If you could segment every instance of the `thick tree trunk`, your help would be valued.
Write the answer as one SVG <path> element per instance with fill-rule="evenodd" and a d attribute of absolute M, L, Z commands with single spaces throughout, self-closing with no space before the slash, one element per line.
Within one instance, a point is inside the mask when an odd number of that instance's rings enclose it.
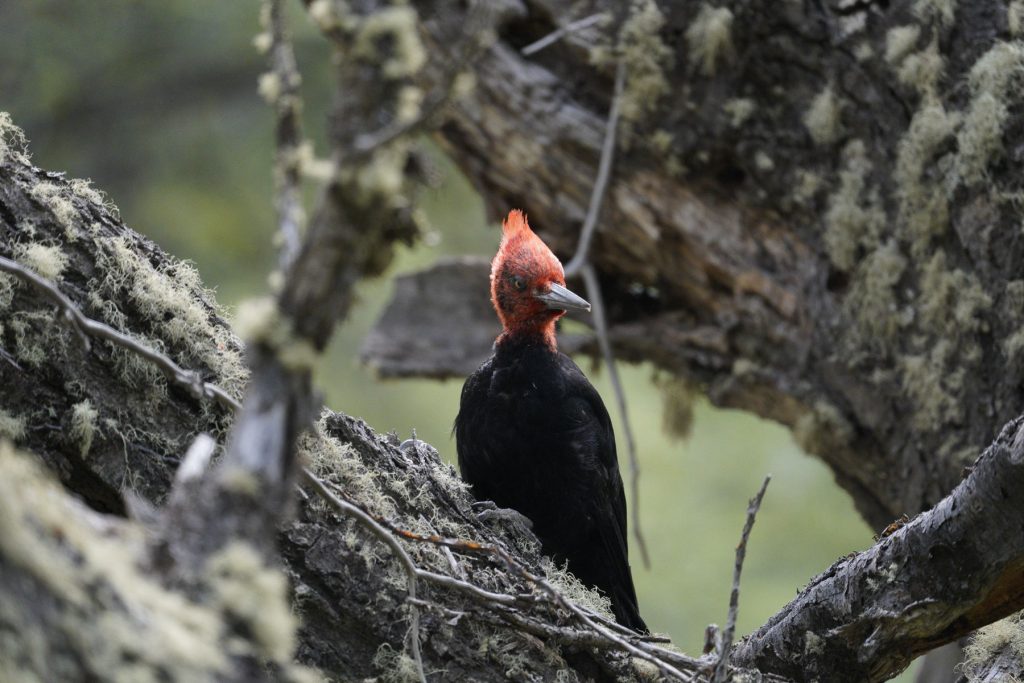
<path fill-rule="evenodd" d="M 880 528 L 899 515 L 928 509 L 959 481 L 962 470 L 1020 408 L 1024 306 L 1017 167 L 1024 45 L 1014 40 L 1022 19 L 1016 2 L 939 0 L 705 3 L 534 0 L 510 4 L 492 49 L 469 65 L 477 86 L 441 130 L 441 138 L 496 215 L 521 206 L 560 255 L 572 255 L 594 181 L 617 55 L 628 65 L 619 146 L 593 253 L 610 309 L 613 342 L 622 358 L 645 360 L 699 383 L 715 404 L 747 409 L 791 426 L 803 447 L 825 459 L 871 525 Z M 609 17 L 527 57 L 518 49 L 568 22 L 597 12 Z M 440 19 L 424 23 L 428 33 L 440 32 Z M 448 44 L 438 39 L 432 48 L 444 54 Z"/>
<path fill-rule="evenodd" d="M 1012 168 L 1021 131 L 1015 121 L 1024 48 L 1012 40 L 1022 12 L 998 2 L 753 2 L 722 5 L 642 1 L 625 8 L 610 2 L 572 3 L 579 16 L 605 10 L 610 18 L 525 59 L 517 49 L 576 16 L 559 2 L 508 3 L 494 47 L 470 64 L 478 87 L 455 107 L 441 135 L 495 210 L 521 205 L 560 253 L 572 253 L 592 185 L 617 54 L 629 67 L 616 165 L 593 255 L 605 285 L 618 352 L 700 382 L 714 402 L 756 411 L 793 427 L 802 444 L 827 462 L 873 524 L 938 504 L 1004 422 L 1019 412 L 1024 290 Z M 232 418 L 122 350 L 97 341 L 87 350 L 38 291 L 0 275 L 0 434 L 39 456 L 91 510 L 70 502 L 9 447 L 0 446 L 0 465 L 10 473 L 0 502 L 0 635 L 0 664 L 41 679 L 102 677 L 111 668 L 135 666 L 159 679 L 301 678 L 287 652 L 336 680 L 414 672 L 406 647 L 413 609 L 419 610 L 422 652 L 430 677 L 475 680 L 528 679 L 653 677 L 657 672 L 586 628 L 496 556 L 410 540 L 399 541 L 426 577 L 414 607 L 407 600 L 407 578 L 388 545 L 307 490 L 277 539 L 299 626 L 280 609 L 279 573 L 245 550 L 217 558 L 186 587 L 165 573 L 140 523 L 109 517 L 165 501 L 181 456 L 198 432 L 224 435 Z M 1023 606 L 1020 472 L 1024 448 L 1017 421 L 994 444 L 965 483 L 935 509 L 874 547 L 829 569 L 749 640 L 735 647 L 736 662 L 799 680 L 881 680 L 923 652 Z M 0 129 L 0 250 L 59 285 L 86 314 L 139 337 L 240 397 L 247 378 L 239 346 L 194 272 L 126 228 L 88 187 L 29 166 Z M 501 545 L 526 570 L 561 586 L 567 579 L 542 563 L 525 530 L 482 527 L 454 473 L 423 446 L 402 449 L 350 417 L 327 413 L 301 448 L 315 473 L 359 506 L 407 531 Z M 436 55 L 448 56 L 455 17 L 421 2 L 421 29 Z M 383 266 L 373 235 L 349 234 L 337 252 L 356 256 L 348 281 Z M 327 309 L 304 320 L 303 337 L 324 338 L 333 322 Z M 336 119 L 379 126 L 349 98 Z M 226 495 L 253 496 L 252 480 L 219 478 Z M 174 638 L 198 625 L 209 649 Z M 478 277 L 480 266 L 438 270 L 447 277 Z M 339 146 L 359 147 L 357 132 L 338 130 Z M 202 545 L 200 526 L 185 529 L 179 541 Z M 666 653 L 668 665 L 694 671 L 694 662 Z M 168 520 L 175 507 L 140 516 Z M 157 523 L 148 532 L 164 539 L 171 531 Z M 181 648 L 145 650 L 154 640 Z M 323 298 L 309 289 L 287 296 Z"/>
<path fill-rule="evenodd" d="M 150 509 L 167 498 L 181 454 L 200 431 L 223 432 L 231 420 L 223 408 L 149 372 L 148 365 L 97 339 L 86 348 L 38 290 L 4 273 L 0 311 L 3 438 L 39 455 L 92 510 L 66 498 L 20 454 L 0 445 L 0 466 L 5 471 L 0 550 L 0 630 L 19 636 L 0 638 L 0 660 L 12 671 L 35 679 L 103 677 L 130 664 L 149 674 L 183 680 L 302 680 L 289 654 L 333 681 L 415 671 L 406 649 L 410 619 L 406 576 L 391 547 L 308 489 L 277 538 L 298 625 L 288 616 L 281 573 L 262 558 L 275 556 L 259 529 L 280 510 L 281 482 L 267 483 L 225 463 L 212 478 L 184 467 L 165 508 Z M 301 456 L 332 490 L 389 524 L 419 572 L 419 630 L 426 670 L 457 680 L 504 680 L 507 676 L 553 680 L 563 669 L 597 681 L 654 676 L 657 671 L 549 601 L 527 570 L 601 613 L 601 600 L 543 561 L 528 530 L 483 526 L 470 509 L 471 498 L 453 471 L 424 443 L 401 448 L 353 418 L 327 412 L 300 445 Z M 829 569 L 755 635 L 735 647 L 735 662 L 756 668 L 769 680 L 881 680 L 909 663 L 913 656 L 1024 606 L 1019 567 L 1024 565 L 1024 540 L 1019 537 L 1024 439 L 1018 421 L 1010 424 L 960 488 L 939 506 L 870 549 Z M 215 303 L 183 266 L 126 227 L 84 187 L 9 156 L 0 163 L 0 252 L 54 281 L 80 308 L 128 333 L 139 330 L 177 363 L 194 362 L 213 381 L 243 380 L 237 342 L 218 315 Z M 707 664 L 662 651 L 663 664 L 707 676 Z M 408 535 L 462 539 L 450 551 Z M 505 549 L 512 563 L 478 549 L 480 543 Z M 138 523 L 96 513 L 136 511 Z M 175 638 L 184 630 L 206 645 Z M 248 395 L 272 401 L 258 386 Z M 268 446 L 252 455 L 280 452 Z"/>

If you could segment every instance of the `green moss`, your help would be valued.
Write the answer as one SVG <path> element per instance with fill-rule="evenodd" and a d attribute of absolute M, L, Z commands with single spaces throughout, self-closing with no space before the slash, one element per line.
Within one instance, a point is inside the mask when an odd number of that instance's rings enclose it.
<path fill-rule="evenodd" d="M 797 172 L 797 178 L 794 190 L 794 198 L 796 202 L 802 205 L 806 205 L 811 202 L 823 183 L 821 176 L 811 171 L 802 169 Z"/>
<path fill-rule="evenodd" d="M 963 669 L 968 681 L 972 683 L 977 679 L 972 676 L 972 669 L 988 664 L 995 655 L 1008 647 L 1009 653 L 1019 658 L 1024 656 L 1024 613 L 1017 613 L 1007 618 L 984 627 L 974 633 L 969 643 L 964 649 L 964 658 Z"/>
<path fill-rule="evenodd" d="M 928 101 L 916 112 L 908 130 L 899 143 L 896 167 L 894 174 L 897 185 L 897 195 L 900 201 L 899 215 L 903 238 L 910 244 L 912 256 L 919 257 L 926 253 L 932 239 L 941 234 L 948 228 L 948 202 L 946 189 L 930 178 L 936 163 L 936 158 L 941 148 L 951 137 L 959 122 L 959 115 L 948 113 L 938 101 Z"/>
<path fill-rule="evenodd" d="M 406 652 L 392 648 L 388 643 L 384 643 L 378 649 L 372 661 L 373 665 L 380 673 L 376 680 L 380 683 L 412 683 L 419 680 L 416 663 Z"/>
<path fill-rule="evenodd" d="M 14 297 L 15 289 L 19 282 L 15 276 L 4 273 L 0 273 L 0 311 L 3 311 L 10 307 Z"/>
<path fill-rule="evenodd" d="M 642 0 L 633 4 L 629 16 L 623 24 L 618 37 L 618 51 L 626 67 L 626 79 L 621 100 L 621 117 L 627 121 L 639 121 L 655 110 L 659 100 L 670 89 L 664 71 L 672 67 L 673 52 L 662 40 L 660 32 L 664 25 L 664 18 L 654 0 Z"/>
<path fill-rule="evenodd" d="M 723 105 L 723 110 L 730 116 L 730 125 L 735 128 L 741 127 L 756 110 L 757 106 L 753 99 L 745 98 L 737 98 L 729 100 Z"/>
<path fill-rule="evenodd" d="M 290 608 L 288 581 L 281 570 L 267 567 L 257 551 L 246 543 L 235 541 L 209 560 L 206 570 L 209 584 L 218 603 L 218 609 L 228 615 L 253 635 L 259 653 L 268 660 L 279 663 L 289 663 L 295 650 L 297 622 Z"/>
<path fill-rule="evenodd" d="M 14 255 L 17 261 L 31 269 L 43 278 L 53 281 L 57 280 L 68 264 L 68 256 L 62 252 L 59 247 L 46 245 L 38 243 L 24 243 L 15 246 Z"/>
<path fill-rule="evenodd" d="M 9 113 L 4 111 L 0 111 L 0 164 L 9 162 L 28 163 L 27 141 L 23 131 L 14 124 Z"/>
<path fill-rule="evenodd" d="M 856 322 L 864 346 L 887 350 L 891 348 L 901 324 L 896 288 L 908 264 L 895 241 L 890 240 L 868 255 L 857 268 L 850 292 L 845 302 L 846 309 Z"/>
<path fill-rule="evenodd" d="M 955 17 L 956 0 L 916 0 L 913 7 L 914 14 L 920 19 L 926 21 L 932 20 L 936 21 L 939 25 L 947 27 L 952 25 Z"/>
<path fill-rule="evenodd" d="M 422 105 L 425 95 L 423 89 L 413 86 L 404 86 L 398 91 L 395 113 L 396 120 L 401 123 L 409 123 L 414 121 L 419 117 L 422 110 Z"/>
<path fill-rule="evenodd" d="M 385 147 L 377 149 L 369 160 L 360 166 L 354 177 L 361 198 L 365 206 L 380 199 L 390 204 L 398 202 L 407 203 L 402 194 L 405 181 L 405 169 L 408 158 L 409 142 L 400 140 Z M 538 144 L 537 149 L 538 160 L 541 152 Z"/>
<path fill-rule="evenodd" d="M 611 609 L 611 603 L 609 598 L 595 589 L 585 585 L 565 568 L 556 566 L 547 556 L 543 556 L 541 562 L 543 573 L 548 582 L 562 595 L 574 603 L 604 616 L 610 619 L 614 619 Z"/>
<path fill-rule="evenodd" d="M 993 93 L 1005 92 L 1007 88 L 1015 79 L 1019 79 L 1024 71 L 1024 45 L 1018 42 L 997 42 L 981 57 L 977 61 L 972 68 L 969 75 L 969 84 L 972 91 L 978 93 L 986 92 Z"/>
<path fill-rule="evenodd" d="M 357 57 L 381 64 L 381 71 L 385 78 L 392 79 L 406 78 L 416 74 L 426 62 L 427 55 L 417 29 L 418 15 L 415 9 L 409 6 L 396 5 L 381 9 L 367 16 L 360 24 L 356 32 L 353 54 Z M 380 54 L 381 46 L 387 44 L 387 54 Z"/>
<path fill-rule="evenodd" d="M 813 407 L 802 414 L 793 427 L 794 439 L 801 449 L 810 454 L 821 454 L 849 446 L 854 436 L 854 430 L 850 423 L 832 403 L 824 400 L 818 400 Z"/>
<path fill-rule="evenodd" d="M 78 441 L 80 454 L 83 458 L 88 454 L 98 428 L 97 424 L 98 412 L 88 399 L 73 405 L 71 421 L 71 435 Z"/>
<path fill-rule="evenodd" d="M 961 341 L 974 333 L 985 330 L 985 325 L 982 314 L 991 307 L 991 298 L 973 274 L 960 270 L 948 270 L 944 251 L 938 251 L 929 261 L 923 269 L 920 282 L 918 303 L 922 326 L 934 335 Z"/>
<path fill-rule="evenodd" d="M 660 129 L 651 134 L 649 141 L 651 148 L 659 154 L 665 154 L 671 150 L 673 139 L 672 135 L 668 130 Z"/>
<path fill-rule="evenodd" d="M 891 28 L 886 35 L 886 45 L 885 58 L 888 63 L 895 66 L 901 64 L 903 59 L 915 49 L 920 35 L 920 27 L 915 24 Z"/>
<path fill-rule="evenodd" d="M 677 441 L 684 440 L 689 436 L 692 429 L 694 414 L 694 405 L 699 395 L 697 387 L 684 378 L 673 376 L 665 378 L 659 378 L 654 382 L 660 391 L 662 400 L 662 428 L 665 434 Z"/>
<path fill-rule="evenodd" d="M 914 411 L 912 421 L 915 428 L 922 431 L 938 431 L 948 424 L 961 424 L 963 416 L 963 408 L 959 399 L 963 386 L 966 370 L 962 367 L 950 367 L 949 361 L 955 354 L 954 342 L 940 339 L 928 353 L 906 355 L 901 361 L 902 386 L 911 400 Z"/>
<path fill-rule="evenodd" d="M 1019 320 L 1024 321 L 1024 280 L 1018 279 L 1007 282 L 1004 291 L 1004 307 L 1014 320 Z"/>
<path fill-rule="evenodd" d="M 308 5 L 307 11 L 310 17 L 322 32 L 330 32 L 338 29 L 351 30 L 355 25 L 354 18 L 347 10 L 346 3 L 329 0 L 315 0 Z"/>
<path fill-rule="evenodd" d="M 913 88 L 924 98 L 935 98 L 938 84 L 945 67 L 944 61 L 938 50 L 938 43 L 934 39 L 925 49 L 907 56 L 902 60 L 897 70 L 897 77 L 903 85 Z"/>
<path fill-rule="evenodd" d="M 733 54 L 732 30 L 733 14 L 727 7 L 715 7 L 707 3 L 703 3 L 695 18 L 685 33 L 688 46 L 690 62 L 706 76 L 714 76 L 719 64 L 732 58 Z"/>
<path fill-rule="evenodd" d="M 283 85 L 279 74 L 273 71 L 269 71 L 261 74 L 258 78 L 257 85 L 257 91 L 267 104 L 275 104 L 281 96 Z"/>
<path fill-rule="evenodd" d="M 870 251 L 877 247 L 887 225 L 887 219 L 877 188 L 868 189 L 868 178 L 873 168 L 867 157 L 865 145 L 859 140 L 853 140 L 843 150 L 845 165 L 839 176 L 839 186 L 831 197 L 825 219 L 826 230 L 824 238 L 825 247 L 831 261 L 837 268 L 847 272 L 852 270 L 862 249 Z"/>
<path fill-rule="evenodd" d="M 874 49 L 870 41 L 864 40 L 856 45 L 854 49 L 854 57 L 860 62 L 866 62 L 874 57 Z"/>
<path fill-rule="evenodd" d="M 66 328 L 57 324 L 52 311 L 17 311 L 9 317 L 7 327 L 13 339 L 15 356 L 22 362 L 32 367 L 38 367 L 55 353 L 63 354 L 66 349 Z"/>
<path fill-rule="evenodd" d="M 112 680 L 157 680 L 156 671 L 164 672 L 164 680 L 176 683 L 205 679 L 207 673 L 227 673 L 228 662 L 221 640 L 221 619 L 217 613 L 168 590 L 138 569 L 146 540 L 140 528 L 107 520 L 98 525 L 95 514 L 65 495 L 60 486 L 30 458 L 14 452 L 10 447 L 0 442 L 0 529 L 0 556 L 47 589 L 61 607 L 61 616 L 48 637 L 64 639 L 69 650 L 83 659 L 74 663 L 75 669 L 118 673 L 126 663 L 135 662 L 129 674 Z M 24 620 L 26 632 L 39 627 L 17 613 L 17 607 L 6 607 L 5 622 Z M 60 662 L 46 659 L 40 663 L 42 679 L 51 680 L 47 673 L 60 672 Z M 60 651 L 47 653 L 60 658 Z M 0 653 L 1 660 L 12 653 Z"/>
<path fill-rule="evenodd" d="M 105 209 L 114 216 L 119 218 L 119 210 L 112 202 L 107 199 L 103 193 L 92 187 L 91 180 L 85 179 L 70 179 L 69 186 L 74 195 L 98 207 Z"/>
<path fill-rule="evenodd" d="M 1015 37 L 1019 37 L 1024 29 L 1024 0 L 1012 0 L 1007 7 L 1007 25 L 1011 36 Z"/>
<path fill-rule="evenodd" d="M 0 409 L 0 438 L 5 438 L 14 441 L 19 441 L 24 437 L 26 429 L 26 419 L 22 416 L 16 416 L 4 409 Z"/>
<path fill-rule="evenodd" d="M 76 239 L 78 234 L 78 215 L 71 200 L 66 197 L 62 188 L 51 182 L 40 182 L 30 189 L 30 195 L 38 202 L 49 210 L 57 220 L 60 226 L 64 228 L 65 234 L 70 241 Z"/>
<path fill-rule="evenodd" d="M 826 145 L 835 141 L 841 133 L 841 103 L 830 84 L 822 90 L 812 101 L 810 106 L 803 118 L 803 122 L 815 143 L 819 145 Z"/>
<path fill-rule="evenodd" d="M 998 157 L 1003 148 L 1002 141 L 1003 130 L 1008 117 L 1007 101 L 1024 83 L 1024 47 L 1016 43 L 999 42 L 993 45 L 972 67 L 969 78 L 972 96 L 963 125 L 958 135 L 959 154 L 957 158 L 956 169 L 959 178 L 969 186 L 984 181 L 986 167 Z"/>
<path fill-rule="evenodd" d="M 1008 110 L 1006 104 L 991 93 L 985 92 L 972 99 L 969 110 L 957 138 L 960 153 L 957 159 L 957 168 L 960 176 L 966 184 L 971 185 L 978 183 L 984 179 L 984 172 L 990 162 L 1002 150 L 1002 132 L 1008 116 Z"/>
<path fill-rule="evenodd" d="M 811 631 L 805 631 L 805 638 L 804 653 L 808 655 L 820 655 L 824 653 L 825 647 L 824 639 L 822 637 Z"/>
<path fill-rule="evenodd" d="M 105 320 L 115 327 L 123 328 L 124 316 L 112 302 L 126 297 L 151 324 L 158 339 L 151 338 L 147 341 L 169 350 L 183 366 L 194 368 L 199 362 L 211 369 L 217 377 L 219 384 L 235 397 L 239 396 L 248 377 L 248 372 L 231 331 L 216 320 L 225 313 L 214 306 L 214 296 L 203 288 L 198 273 L 193 265 L 186 262 L 172 261 L 158 268 L 135 250 L 126 237 L 99 238 L 97 243 L 100 271 L 96 278 L 90 281 L 91 301 Z M 146 361 L 137 361 L 115 354 L 122 370 L 128 373 L 130 380 L 135 381 L 138 375 L 153 377 L 152 365 Z M 138 363 L 149 366 L 149 370 L 142 369 Z"/>
<path fill-rule="evenodd" d="M 1019 371 L 1024 364 L 1024 328 L 1019 328 L 1002 342 L 1002 348 L 1010 367 Z"/>

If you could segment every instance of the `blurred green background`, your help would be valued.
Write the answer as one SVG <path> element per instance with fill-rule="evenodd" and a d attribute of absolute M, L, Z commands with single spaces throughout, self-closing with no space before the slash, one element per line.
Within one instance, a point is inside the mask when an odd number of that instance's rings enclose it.
<path fill-rule="evenodd" d="M 255 92 L 263 60 L 252 47 L 258 4 L 172 0 L 159 3 L 40 0 L 0 4 L 0 104 L 27 133 L 37 165 L 91 179 L 118 204 L 126 222 L 177 256 L 193 260 L 222 303 L 233 307 L 244 297 L 266 293 L 265 277 L 272 263 L 271 113 Z M 641 461 L 641 515 L 653 565 L 645 570 L 635 551 L 633 563 L 642 613 L 653 630 L 669 633 L 687 652 L 698 654 L 706 624 L 725 622 L 734 554 L 748 500 L 768 472 L 774 476 L 748 547 L 740 606 L 739 632 L 747 633 L 786 603 L 802 585 L 840 556 L 872 544 L 871 533 L 820 461 L 803 455 L 783 428 L 755 417 L 698 404 L 692 434 L 685 442 L 672 442 L 661 431 L 661 397 L 648 366 L 622 368 Z M 444 254 L 491 254 L 498 244 L 497 226 L 486 222 L 479 199 L 452 165 L 439 158 L 441 185 L 425 191 L 422 199 L 436 232 L 428 244 L 401 250 L 388 276 L 360 285 L 358 306 L 334 341 L 318 379 L 330 407 L 365 418 L 376 430 L 408 435 L 414 429 L 449 458 L 455 458 L 450 434 L 462 382 L 379 382 L 357 360 L 359 344 L 388 297 L 393 275 L 421 268 Z M 320 142 L 330 90 L 328 49 L 294 5 L 291 17 L 304 84 L 306 134 Z M 610 406 L 614 404 L 606 375 L 581 361 Z"/>

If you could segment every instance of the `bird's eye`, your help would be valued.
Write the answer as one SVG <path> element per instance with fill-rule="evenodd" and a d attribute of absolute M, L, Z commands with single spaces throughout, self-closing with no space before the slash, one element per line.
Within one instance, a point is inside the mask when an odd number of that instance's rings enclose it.
<path fill-rule="evenodd" d="M 512 276 L 512 283 L 516 290 L 520 291 L 524 291 L 526 287 L 526 282 L 522 277 L 518 276 Z"/>

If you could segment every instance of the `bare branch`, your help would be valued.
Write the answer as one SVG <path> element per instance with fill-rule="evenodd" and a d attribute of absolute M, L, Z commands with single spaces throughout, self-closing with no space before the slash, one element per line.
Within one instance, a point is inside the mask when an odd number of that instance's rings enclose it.
<path fill-rule="evenodd" d="M 616 70 L 615 85 L 606 127 L 597 174 L 582 228 L 576 252 L 564 268 L 566 277 L 571 277 L 579 273 L 584 265 L 589 262 L 589 252 L 602 205 L 606 194 L 614 157 L 617 129 L 621 111 L 621 102 L 626 76 L 626 67 L 623 61 L 619 60 Z"/>
<path fill-rule="evenodd" d="M 649 568 L 650 560 L 640 522 L 639 487 L 640 470 L 632 428 L 628 416 L 625 395 L 609 339 L 607 323 L 600 286 L 595 270 L 590 263 L 586 263 L 581 271 L 592 307 L 594 326 L 600 350 L 609 374 L 623 426 L 629 464 L 632 507 L 633 532 L 645 566 Z"/>
<path fill-rule="evenodd" d="M 299 151 L 303 141 L 301 129 L 301 115 L 302 103 L 299 91 L 301 76 L 298 70 L 291 42 L 286 31 L 282 0 L 266 0 L 264 10 L 271 40 L 269 52 L 270 71 L 263 77 L 271 79 L 272 87 L 266 88 L 264 93 L 274 108 L 276 119 L 275 183 L 277 192 L 276 203 L 281 241 L 280 264 L 283 272 L 300 249 L 304 218 L 301 200 Z"/>
<path fill-rule="evenodd" d="M 616 133 L 621 110 L 621 99 L 626 76 L 625 63 L 621 60 L 617 64 L 615 87 L 605 132 L 598 171 L 587 212 L 581 232 L 577 250 L 564 269 L 567 278 L 580 273 L 584 279 L 588 299 L 591 303 L 595 330 L 602 355 L 608 370 L 625 434 L 630 474 L 630 485 L 632 500 L 633 533 L 645 567 L 650 568 L 650 560 L 640 522 L 639 476 L 640 470 L 624 392 L 609 339 L 602 295 L 598 279 L 589 258 L 589 251 L 610 177 L 614 156 Z"/>
<path fill-rule="evenodd" d="M 736 549 L 736 555 L 727 622 L 719 652 L 719 658 L 714 668 L 713 683 L 725 683 L 729 674 L 729 659 L 734 637 L 738 612 L 740 578 L 745 557 L 746 547 L 755 519 L 768 485 L 771 479 L 770 475 L 765 477 L 764 482 L 755 496 L 748 503 L 746 519 L 742 532 L 740 541 Z"/>
<path fill-rule="evenodd" d="M 162 371 L 168 379 L 187 391 L 197 399 L 213 398 L 223 407 L 233 410 L 240 408 L 240 403 L 223 389 L 215 384 L 203 381 L 198 372 L 184 369 L 166 355 L 105 324 L 85 316 L 78 307 L 51 282 L 8 258 L 0 256 L 0 271 L 9 273 L 38 289 L 57 305 L 61 313 L 60 317 L 69 323 L 85 347 L 89 349 L 89 337 L 102 339 L 147 359 Z"/>
<path fill-rule="evenodd" d="M 524 56 L 530 56 L 540 51 L 553 44 L 567 35 L 577 31 L 582 30 L 607 19 L 608 15 L 604 13 L 597 13 L 572 22 L 556 30 L 536 41 L 522 48 L 519 52 Z"/>
<path fill-rule="evenodd" d="M 399 542 L 370 515 L 359 507 L 337 496 L 307 468 L 303 467 L 301 473 L 303 478 L 321 497 L 342 514 L 355 520 L 388 546 L 402 565 L 407 575 L 408 596 L 410 603 L 410 647 L 417 669 L 417 675 L 422 683 L 426 682 L 419 642 L 419 608 L 414 601 L 417 597 L 417 581 L 419 571 L 412 559 Z"/>
<path fill-rule="evenodd" d="M 731 661 L 763 671 L 802 679 L 819 678 L 840 681 L 885 681 L 904 669 L 914 658 L 1024 607 L 1024 549 L 1019 532 L 1024 525 L 1024 416 L 1009 423 L 957 488 L 936 505 L 863 552 L 843 558 L 813 580 L 790 604 L 732 650 Z"/>

